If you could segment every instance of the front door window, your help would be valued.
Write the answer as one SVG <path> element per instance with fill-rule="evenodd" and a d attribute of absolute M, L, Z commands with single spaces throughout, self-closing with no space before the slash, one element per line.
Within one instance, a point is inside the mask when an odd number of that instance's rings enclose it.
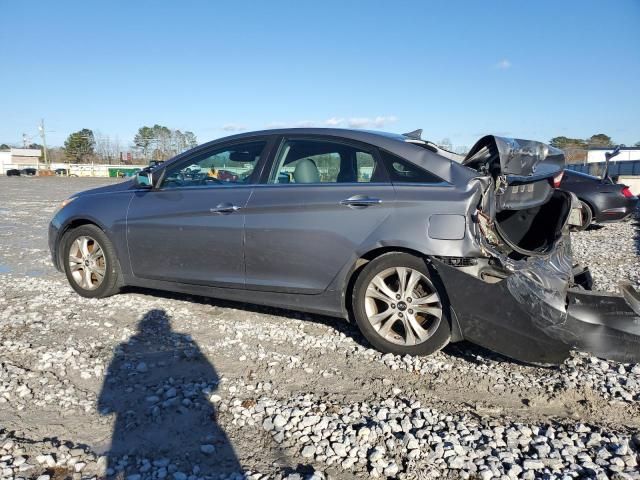
<path fill-rule="evenodd" d="M 200 156 L 178 164 L 168 169 L 162 181 L 161 188 L 166 189 L 185 187 L 213 187 L 252 183 L 254 171 L 267 142 L 259 141 L 230 146 L 214 151 L 210 151 Z"/>

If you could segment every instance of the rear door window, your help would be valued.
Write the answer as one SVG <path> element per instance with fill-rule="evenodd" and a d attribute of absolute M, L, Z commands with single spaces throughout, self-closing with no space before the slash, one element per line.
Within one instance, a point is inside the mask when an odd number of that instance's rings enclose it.
<path fill-rule="evenodd" d="M 269 179 L 269 183 L 278 184 L 370 183 L 387 181 L 386 173 L 372 152 L 355 146 L 327 140 L 294 139 L 284 141 L 275 160 Z"/>

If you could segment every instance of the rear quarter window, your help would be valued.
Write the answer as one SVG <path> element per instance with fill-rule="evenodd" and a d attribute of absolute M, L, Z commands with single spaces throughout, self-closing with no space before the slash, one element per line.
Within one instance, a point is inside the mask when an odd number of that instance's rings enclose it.
<path fill-rule="evenodd" d="M 444 181 L 441 178 L 418 166 L 396 155 L 380 150 L 380 154 L 391 179 L 392 183 L 441 183 Z"/>

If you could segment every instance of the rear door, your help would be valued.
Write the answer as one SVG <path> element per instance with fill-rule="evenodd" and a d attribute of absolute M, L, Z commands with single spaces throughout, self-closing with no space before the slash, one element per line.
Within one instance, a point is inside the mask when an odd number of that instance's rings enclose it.
<path fill-rule="evenodd" d="M 249 199 L 260 161 L 267 148 L 267 139 L 254 139 L 218 146 L 197 154 L 167 168 L 158 187 L 150 190 L 139 190 L 132 199 L 127 216 L 127 237 L 133 274 L 138 277 L 167 281 L 226 287 L 244 287 L 243 233 L 244 221 L 243 210 Z"/>
<path fill-rule="evenodd" d="M 376 229 L 392 212 L 395 197 L 393 188 L 375 149 L 369 146 L 329 137 L 292 137 L 282 138 L 271 168 L 265 175 L 263 184 L 256 186 L 245 210 L 245 256 L 247 289 L 309 294 L 318 294 L 326 289 L 344 265 L 355 259 L 355 251 L 374 233 Z"/>

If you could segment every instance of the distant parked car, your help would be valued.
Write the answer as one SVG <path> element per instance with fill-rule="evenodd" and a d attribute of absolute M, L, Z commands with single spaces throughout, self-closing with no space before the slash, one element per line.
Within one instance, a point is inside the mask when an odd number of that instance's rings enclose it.
<path fill-rule="evenodd" d="M 16 169 L 10 169 L 6 171 L 6 175 L 9 176 L 20 176 L 21 174 L 20 170 Z"/>
<path fill-rule="evenodd" d="M 593 223 L 600 223 L 621 221 L 629 219 L 635 211 L 638 203 L 638 197 L 634 196 L 627 185 L 614 183 L 609 177 L 602 178 L 566 169 L 560 185 L 561 189 L 574 193 L 581 202 L 582 212 L 582 224 L 580 229 L 584 230 Z"/>
<path fill-rule="evenodd" d="M 37 173 L 37 169 L 33 168 L 25 168 L 20 171 L 22 175 L 33 176 L 35 176 Z"/>
<path fill-rule="evenodd" d="M 68 169 L 63 168 L 59 168 L 55 170 L 55 174 L 59 176 L 67 176 L 68 174 Z"/>

